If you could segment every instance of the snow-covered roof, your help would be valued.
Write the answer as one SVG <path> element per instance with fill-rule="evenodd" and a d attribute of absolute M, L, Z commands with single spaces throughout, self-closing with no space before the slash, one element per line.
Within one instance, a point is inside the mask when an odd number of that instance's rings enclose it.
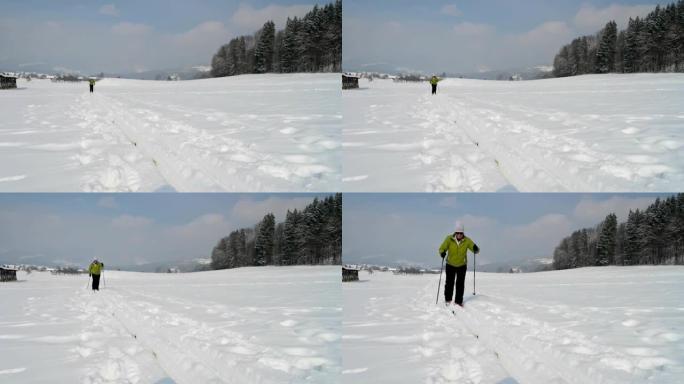
<path fill-rule="evenodd" d="M 16 80 L 17 76 L 13 74 L 1 73 L 0 72 L 0 76 L 2 77 L 11 78 L 15 78 Z"/>

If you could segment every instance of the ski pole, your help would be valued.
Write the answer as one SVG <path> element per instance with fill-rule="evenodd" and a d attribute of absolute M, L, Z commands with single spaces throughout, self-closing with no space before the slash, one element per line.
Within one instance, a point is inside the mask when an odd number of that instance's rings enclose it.
<path fill-rule="evenodd" d="M 475 287 L 476 277 L 476 253 L 474 253 L 474 268 L 473 285 L 473 294 L 475 297 L 476 293 Z"/>
<path fill-rule="evenodd" d="M 89 273 L 89 278 L 86 285 L 86 290 L 90 284 L 90 279 L 91 277 Z"/>
<path fill-rule="evenodd" d="M 443 257 L 440 271 L 440 275 L 439 279 L 437 295 L 436 301 L 436 305 L 438 304 L 439 294 L 440 289 L 441 285 L 441 281 L 442 273 L 444 265 L 444 257 Z"/>

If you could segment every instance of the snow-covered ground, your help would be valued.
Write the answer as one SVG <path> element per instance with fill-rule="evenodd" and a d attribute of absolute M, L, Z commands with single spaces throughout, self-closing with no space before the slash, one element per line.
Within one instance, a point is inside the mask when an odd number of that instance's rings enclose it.
<path fill-rule="evenodd" d="M 435 305 L 439 277 L 435 275 L 415 276 L 396 276 L 389 273 L 361 274 L 361 282 L 343 284 L 344 308 L 343 335 L 343 382 L 348 383 L 526 383 L 575 383 L 579 384 L 600 383 L 682 383 L 684 373 L 684 267 L 609 267 L 527 274 L 477 274 L 477 296 L 472 296 L 472 273 L 467 274 L 465 309 L 456 309 L 455 315 L 443 307 L 442 291 L 439 305 Z"/>
<path fill-rule="evenodd" d="M 152 274 L 105 271 L 106 287 L 97 293 L 87 289 L 87 276 L 53 276 L 47 273 L 20 274 L 20 282 L 0 284 L 0 382 L 9 383 L 330 383 L 340 381 L 342 314 L 339 267 L 265 267 L 186 274 Z"/>
<path fill-rule="evenodd" d="M 248 75 L 228 78 L 175 82 L 105 79 L 96 84 L 94 94 L 88 94 L 88 83 L 58 84 L 46 80 L 18 81 L 19 90 L 0 91 L 0 191 L 238 191 L 242 192 L 277 191 L 332 191 L 341 189 L 341 114 L 340 79 L 338 74 L 294 74 L 290 75 Z"/>
<path fill-rule="evenodd" d="M 388 80 L 361 81 L 361 90 L 343 91 L 344 136 L 344 191 L 398 191 L 405 192 L 444 191 L 467 192 L 522 191 L 571 191 L 575 192 L 620 191 L 679 191 L 684 189 L 684 158 L 681 154 L 684 143 L 684 74 L 639 74 L 635 75 L 597 75 L 523 82 L 512 82 L 448 79 L 440 83 L 438 96 L 430 96 L 430 84 L 398 84 Z"/>

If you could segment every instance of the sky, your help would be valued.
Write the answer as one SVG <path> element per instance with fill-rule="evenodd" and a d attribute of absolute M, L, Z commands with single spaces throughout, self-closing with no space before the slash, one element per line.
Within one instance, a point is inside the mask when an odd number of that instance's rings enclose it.
<path fill-rule="evenodd" d="M 112 266 L 136 265 L 210 257 L 212 249 L 220 239 L 236 229 L 253 226 L 269 212 L 274 214 L 278 223 L 284 221 L 287 210 L 302 209 L 317 196 L 323 197 L 328 195 L 304 194 L 0 194 L 0 263 L 9 263 L 43 265 L 86 265 L 95 257 Z"/>
<path fill-rule="evenodd" d="M 578 36 L 596 33 L 613 19 L 623 28 L 630 17 L 643 16 L 653 10 L 658 1 L 640 0 L 529 0 L 521 1 L 499 0 L 449 0 L 445 1 L 427 0 L 422 1 L 404 0 L 345 0 L 343 11 L 343 69 L 347 71 L 361 71 L 376 68 L 391 68 L 398 72 L 446 73 L 469 73 L 552 65 L 553 59 L 562 46 Z"/>
<path fill-rule="evenodd" d="M 620 223 L 625 221 L 629 210 L 642 209 L 653 203 L 658 196 L 664 197 L 670 195 L 646 194 L 345 194 L 343 198 L 343 260 L 344 264 L 409 265 L 439 268 L 440 259 L 437 250 L 446 236 L 454 233 L 456 221 L 461 221 L 465 227 L 465 233 L 480 247 L 481 252 L 477 257 L 478 265 L 548 257 L 552 257 L 553 251 L 562 239 L 578 229 L 595 226 L 610 213 L 615 213 Z"/>
<path fill-rule="evenodd" d="M 150 70 L 184 68 L 210 64 L 212 55 L 233 37 L 243 34 L 252 34 L 268 20 L 274 20 L 277 29 L 282 29 L 288 16 L 303 16 L 317 3 L 324 4 L 328 2 L 313 0 L 254 0 L 248 1 L 226 0 L 119 0 L 3 0 L 0 4 L 0 70 L 30 71 L 46 68 L 54 71 L 77 72 L 91 74 L 103 72 L 116 73 L 130 73 Z"/>

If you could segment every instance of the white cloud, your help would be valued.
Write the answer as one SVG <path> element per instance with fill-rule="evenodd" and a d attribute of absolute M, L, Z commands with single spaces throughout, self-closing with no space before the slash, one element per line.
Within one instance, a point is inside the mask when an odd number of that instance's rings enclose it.
<path fill-rule="evenodd" d="M 302 209 L 307 205 L 311 203 L 313 199 L 312 197 L 291 198 L 270 197 L 267 199 L 258 201 L 248 197 L 238 201 L 234 206 L 231 213 L 231 217 L 234 217 L 244 223 L 251 225 L 255 224 L 263 219 L 266 214 L 271 213 L 275 215 L 277 223 L 285 220 L 287 210 Z"/>
<path fill-rule="evenodd" d="M 458 17 L 463 15 L 462 11 L 458 8 L 456 4 L 447 4 L 442 7 L 441 12 L 441 13 L 449 16 L 453 16 Z"/>
<path fill-rule="evenodd" d="M 97 206 L 104 208 L 108 208 L 113 209 L 117 208 L 118 206 L 114 197 L 112 196 L 104 196 L 98 200 Z"/>
<path fill-rule="evenodd" d="M 555 244 L 556 239 L 566 235 L 573 229 L 573 223 L 566 215 L 560 214 L 547 214 L 527 224 L 511 227 L 504 230 L 506 234 L 520 242 L 546 242 L 551 238 Z"/>
<path fill-rule="evenodd" d="M 149 25 L 138 23 L 122 22 L 112 26 L 111 31 L 115 34 L 125 36 L 129 36 L 142 35 L 146 34 L 151 31 L 152 31 L 152 27 L 148 26 Z"/>
<path fill-rule="evenodd" d="M 655 4 L 629 5 L 613 4 L 605 8 L 598 8 L 592 4 L 584 3 L 574 18 L 574 23 L 581 33 L 595 33 L 605 26 L 608 21 L 615 20 L 618 24 L 618 28 L 624 28 L 630 17 L 634 18 L 638 16 L 644 17 L 655 8 Z"/>
<path fill-rule="evenodd" d="M 533 29 L 522 34 L 512 36 L 520 45 L 532 47 L 536 47 L 543 45 L 553 44 L 555 46 L 560 39 L 565 39 L 570 38 L 573 34 L 573 32 L 566 22 L 560 21 L 550 21 L 542 24 Z"/>
<path fill-rule="evenodd" d="M 400 24 L 376 23 L 366 18 L 345 18 L 345 25 L 343 31 L 343 66 L 351 71 L 362 63 L 375 62 L 391 63 L 394 68 L 416 68 L 425 73 L 457 72 L 472 72 L 482 69 L 503 69 L 550 64 L 559 48 L 575 35 L 567 23 L 556 21 L 545 22 L 529 30 L 518 33 L 504 33 L 492 25 L 465 21 L 456 24 L 438 23 L 429 23 L 418 21 L 404 21 Z"/>
<path fill-rule="evenodd" d="M 447 195 L 440 200 L 439 205 L 443 207 L 452 208 L 458 208 L 460 205 L 460 201 L 457 196 L 458 195 Z"/>
<path fill-rule="evenodd" d="M 221 237 L 227 235 L 233 227 L 223 215 L 211 213 L 200 216 L 185 224 L 172 227 L 168 231 L 173 237 L 178 236 L 179 238 L 188 239 L 205 238 L 209 233 L 213 234 L 209 237 L 217 241 Z"/>
<path fill-rule="evenodd" d="M 287 18 L 299 17 L 303 16 L 312 9 L 313 5 L 307 4 L 285 6 L 277 5 L 269 5 L 263 8 L 257 9 L 248 4 L 242 3 L 236 12 L 231 16 L 231 21 L 243 29 L 251 33 L 255 30 L 262 27 L 266 21 L 271 20 L 276 24 L 276 29 L 280 29 L 284 28 Z"/>
<path fill-rule="evenodd" d="M 43 65 L 47 64 L 44 62 L 32 62 L 30 63 L 22 63 L 18 64 L 18 66 L 24 68 L 22 67 L 27 67 Z"/>
<path fill-rule="evenodd" d="M 119 10 L 118 10 L 114 4 L 107 4 L 100 7 L 99 12 L 101 14 L 107 15 L 109 16 L 118 17 L 120 14 Z"/>
<path fill-rule="evenodd" d="M 153 223 L 151 219 L 139 216 L 126 215 L 122 215 L 115 218 L 111 221 L 112 226 L 116 228 L 122 228 L 126 229 L 131 228 L 138 228 L 147 226 Z"/>
<path fill-rule="evenodd" d="M 162 37 L 163 42 L 160 46 L 166 51 L 171 52 L 176 52 L 178 56 L 199 58 L 194 64 L 201 64 L 203 61 L 208 62 L 215 51 L 222 45 L 228 42 L 234 34 L 224 23 L 217 21 L 207 21 L 197 25 L 188 31 L 174 35 L 168 38 Z M 171 57 L 170 61 L 175 62 L 180 61 Z"/>
<path fill-rule="evenodd" d="M 226 27 L 222 22 L 214 21 L 207 21 L 198 25 L 186 32 L 175 36 L 175 41 L 182 45 L 191 47 L 205 42 L 208 40 L 215 42 L 216 46 L 221 43 L 225 43 L 229 38 L 230 33 Z"/>
<path fill-rule="evenodd" d="M 618 221 L 622 222 L 626 221 L 629 211 L 639 209 L 645 209 L 656 200 L 651 197 L 637 197 L 631 198 L 627 197 L 615 196 L 605 200 L 596 200 L 589 198 L 585 198 L 580 201 L 575 208 L 573 213 L 576 219 L 580 221 L 581 225 L 586 226 L 593 226 L 604 220 L 607 215 L 614 212 L 618 216 Z"/>
<path fill-rule="evenodd" d="M 453 31 L 460 35 L 473 36 L 489 35 L 495 33 L 495 29 L 492 25 L 467 22 L 457 24 L 453 27 Z"/>
<path fill-rule="evenodd" d="M 453 222 L 455 227 L 456 222 L 460 222 L 464 225 L 466 233 L 469 233 L 475 231 L 480 231 L 486 229 L 491 228 L 497 225 L 497 221 L 491 218 L 483 216 L 465 215 L 460 217 Z"/>

